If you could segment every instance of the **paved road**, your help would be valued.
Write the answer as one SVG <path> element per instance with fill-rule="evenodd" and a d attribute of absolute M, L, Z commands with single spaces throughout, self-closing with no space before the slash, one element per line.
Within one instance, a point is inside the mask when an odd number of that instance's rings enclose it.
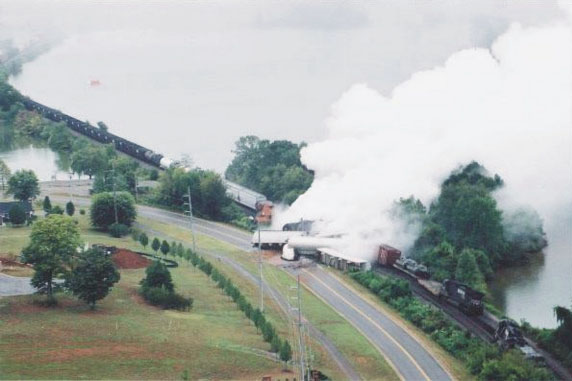
<path fill-rule="evenodd" d="M 395 323 L 386 315 L 325 271 L 317 267 L 314 271 L 304 270 L 302 280 L 305 286 L 320 297 L 341 315 L 357 328 L 382 354 L 390 363 L 401 378 L 405 380 L 452 380 L 450 376 L 430 353 L 412 336 Z M 195 231 L 208 235 L 247 251 L 251 250 L 250 239 L 251 235 L 240 230 L 221 224 L 195 218 Z M 144 206 L 138 206 L 138 213 L 143 216 L 153 218 L 159 221 L 188 227 L 188 218 L 183 215 L 155 208 Z M 90 200 L 77 198 L 74 202 L 82 206 L 88 206 Z"/>
<path fill-rule="evenodd" d="M 318 330 L 303 316 L 301 316 L 309 330 L 311 336 L 324 347 L 330 356 L 346 376 L 348 380 L 361 380 L 360 376 L 346 358 L 338 349 L 332 341 Z M 199 252 L 212 257 L 230 266 L 240 275 L 258 287 L 260 279 L 252 274 L 239 263 L 221 253 L 215 251 L 200 249 L 199 247 Z M 263 287 L 266 295 L 270 295 L 285 315 L 290 315 L 290 311 L 288 303 L 285 297 L 271 286 L 264 282 Z M 152 232 L 156 236 L 171 239 L 171 238 L 162 233 L 152 229 L 140 223 L 136 225 L 144 230 Z"/>
<path fill-rule="evenodd" d="M 343 316 L 366 336 L 370 341 L 384 356 L 399 375 L 406 380 L 452 380 L 449 375 L 436 360 L 417 340 L 385 314 L 319 266 L 301 270 L 301 278 L 308 287 L 322 299 L 335 308 L 338 313 Z"/>
<path fill-rule="evenodd" d="M 7 296 L 24 295 L 33 294 L 36 290 L 30 283 L 31 278 L 27 277 L 15 277 L 0 273 L 0 297 Z"/>

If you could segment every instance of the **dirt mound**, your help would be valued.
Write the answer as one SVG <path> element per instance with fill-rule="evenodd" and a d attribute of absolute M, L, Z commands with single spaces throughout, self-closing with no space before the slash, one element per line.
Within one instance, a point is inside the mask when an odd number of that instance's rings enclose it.
<path fill-rule="evenodd" d="M 148 266 L 151 262 L 150 260 L 132 251 L 125 249 L 117 249 L 117 251 L 113 254 L 112 258 L 115 265 L 121 269 L 135 269 L 144 268 Z"/>
<path fill-rule="evenodd" d="M 31 266 L 26 264 L 21 263 L 13 260 L 8 259 L 0 258 L 0 269 L 2 266 L 9 267 L 16 267 L 27 268 L 25 267 L 31 268 Z"/>

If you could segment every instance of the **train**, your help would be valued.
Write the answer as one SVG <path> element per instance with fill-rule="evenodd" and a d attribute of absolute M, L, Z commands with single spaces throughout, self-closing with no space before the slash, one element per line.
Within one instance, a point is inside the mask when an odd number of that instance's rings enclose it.
<path fill-rule="evenodd" d="M 27 97 L 23 97 L 22 102 L 26 109 L 37 112 L 46 118 L 56 122 L 63 122 L 72 130 L 91 139 L 104 144 L 113 144 L 116 149 L 149 165 L 162 169 L 166 169 L 178 163 L 158 153 L 113 134 L 107 131 L 107 126 L 100 121 L 99 128 L 63 113 L 59 111 L 36 102 Z"/>
<path fill-rule="evenodd" d="M 441 300 L 446 301 L 455 306 L 462 312 L 467 315 L 482 315 L 484 311 L 484 306 L 483 302 L 484 294 L 458 281 L 446 279 L 442 283 L 430 280 L 430 275 L 427 269 L 424 265 L 418 263 L 412 259 L 401 257 L 401 251 L 388 245 L 379 245 L 378 258 L 377 262 L 380 266 L 393 267 L 400 271 L 405 273 L 414 278 L 423 287 Z"/>

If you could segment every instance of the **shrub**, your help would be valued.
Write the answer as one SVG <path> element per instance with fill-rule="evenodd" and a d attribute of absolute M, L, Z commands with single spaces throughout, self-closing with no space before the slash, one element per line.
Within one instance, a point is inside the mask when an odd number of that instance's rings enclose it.
<path fill-rule="evenodd" d="M 146 276 L 140 283 L 143 289 L 148 288 L 163 288 L 170 292 L 174 292 L 174 287 L 170 273 L 166 266 L 162 263 L 158 261 L 154 261 L 151 265 L 147 267 L 146 272 Z"/>
<path fill-rule="evenodd" d="M 112 237 L 119 238 L 124 236 L 128 234 L 129 232 L 129 227 L 123 224 L 114 223 L 109 226 L 109 232 Z"/>
<path fill-rule="evenodd" d="M 8 215 L 9 213 L 9 218 L 11 223 L 14 225 L 20 225 L 25 223 L 26 221 L 26 213 L 23 207 L 19 204 L 14 204 L 10 209 Z"/>
<path fill-rule="evenodd" d="M 164 309 L 174 309 L 182 311 L 188 311 L 192 307 L 193 299 L 184 297 L 174 292 L 161 287 L 141 287 L 141 293 L 146 301 L 153 305 L 162 307 Z"/>
<path fill-rule="evenodd" d="M 51 214 L 55 214 L 62 215 L 64 214 L 64 210 L 58 205 L 51 207 L 50 215 Z"/>
<path fill-rule="evenodd" d="M 73 216 L 73 215 L 75 212 L 75 207 L 72 201 L 69 201 L 66 205 L 66 212 L 69 216 Z"/>
<path fill-rule="evenodd" d="M 85 209 L 80 209 L 79 213 L 81 214 L 79 215 L 85 215 L 86 213 Z"/>

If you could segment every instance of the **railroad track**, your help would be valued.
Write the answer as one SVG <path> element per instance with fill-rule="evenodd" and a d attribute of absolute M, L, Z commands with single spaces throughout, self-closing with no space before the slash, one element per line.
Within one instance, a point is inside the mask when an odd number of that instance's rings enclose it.
<path fill-rule="evenodd" d="M 467 316 L 454 306 L 444 301 L 440 301 L 439 298 L 420 285 L 415 277 L 392 267 L 379 266 L 374 268 L 374 271 L 382 275 L 397 277 L 408 281 L 411 289 L 414 295 L 425 302 L 438 308 L 450 318 L 457 325 L 468 330 L 476 336 L 490 343 L 494 342 L 494 332 L 498 323 L 498 318 L 486 311 L 482 316 L 474 317 Z M 528 338 L 525 337 L 526 343 L 543 356 L 548 367 L 552 369 L 561 380 L 572 381 L 572 374 L 547 352 L 538 347 L 538 345 Z"/>
<path fill-rule="evenodd" d="M 408 281 L 411 289 L 415 296 L 427 303 L 437 307 L 459 326 L 468 330 L 473 334 L 482 339 L 488 342 L 493 342 L 494 336 L 494 327 L 489 325 L 484 321 L 480 319 L 476 319 L 466 315 L 454 306 L 444 301 L 440 301 L 439 298 L 434 295 L 419 284 L 416 278 L 408 274 L 393 268 L 379 266 L 374 271 L 383 275 L 388 275 L 401 278 Z"/>

